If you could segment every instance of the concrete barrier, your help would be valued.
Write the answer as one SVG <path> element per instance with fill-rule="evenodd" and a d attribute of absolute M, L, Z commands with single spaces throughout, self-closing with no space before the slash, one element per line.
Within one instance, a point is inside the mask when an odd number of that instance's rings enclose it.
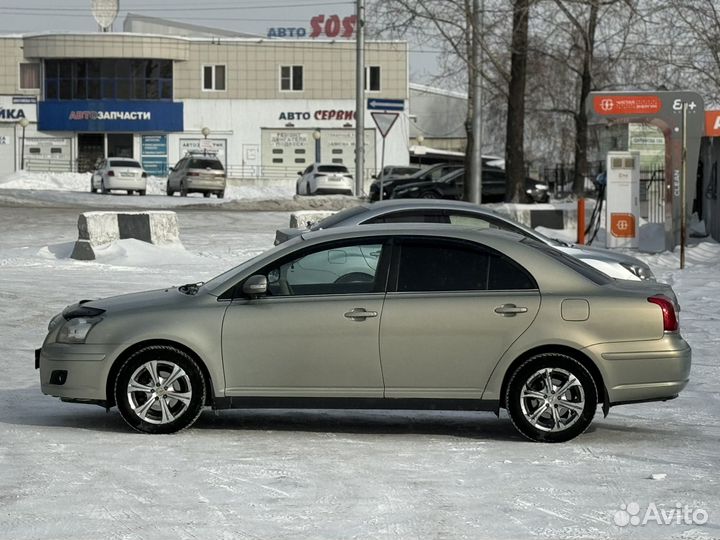
<path fill-rule="evenodd" d="M 336 211 L 297 211 L 290 214 L 290 228 L 308 228 L 325 218 L 333 215 Z"/>
<path fill-rule="evenodd" d="M 93 248 L 105 244 L 122 239 L 132 238 L 154 244 L 168 244 L 179 243 L 179 233 L 177 217 L 176 213 L 171 211 L 121 212 L 107 212 L 97 211 L 81 213 L 78 219 L 78 239 L 75 244 L 71 257 L 78 260 L 94 260 L 96 256 Z"/>

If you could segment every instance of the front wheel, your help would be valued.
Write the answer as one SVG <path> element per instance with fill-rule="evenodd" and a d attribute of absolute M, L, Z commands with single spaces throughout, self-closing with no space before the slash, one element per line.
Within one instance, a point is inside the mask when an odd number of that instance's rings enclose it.
<path fill-rule="evenodd" d="M 565 442 L 583 433 L 591 423 L 597 407 L 598 393 L 592 376 L 584 365 L 573 358 L 562 354 L 548 353 L 534 356 L 521 364 L 511 375 L 505 395 L 505 404 L 513 424 L 520 433 L 529 439 L 540 442 Z"/>
<path fill-rule="evenodd" d="M 146 194 L 146 190 L 141 190 L 138 192 L 140 196 L 145 196 Z"/>
<path fill-rule="evenodd" d="M 198 418 L 205 402 L 205 386 L 202 374 L 196 361 L 186 353 L 172 347 L 156 345 L 144 348 L 130 356 L 120 369 L 116 379 L 114 391 L 116 403 L 123 419 L 135 430 L 146 433 L 159 434 L 173 433 L 190 427 Z"/>

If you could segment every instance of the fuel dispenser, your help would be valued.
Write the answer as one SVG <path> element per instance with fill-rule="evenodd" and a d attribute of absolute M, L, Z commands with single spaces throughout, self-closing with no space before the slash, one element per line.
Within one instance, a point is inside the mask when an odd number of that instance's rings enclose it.
<path fill-rule="evenodd" d="M 638 152 L 626 152 L 614 151 L 607 154 L 606 217 L 606 247 L 611 248 L 639 248 L 639 219 L 640 215 L 639 200 L 640 174 L 640 157 Z"/>

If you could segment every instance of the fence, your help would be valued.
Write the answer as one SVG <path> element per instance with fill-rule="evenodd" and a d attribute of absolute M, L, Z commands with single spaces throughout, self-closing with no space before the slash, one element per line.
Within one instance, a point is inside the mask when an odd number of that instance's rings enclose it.
<path fill-rule="evenodd" d="M 651 223 L 663 223 L 665 219 L 665 195 L 664 191 L 665 179 L 663 169 L 649 169 L 640 171 L 640 216 Z"/>

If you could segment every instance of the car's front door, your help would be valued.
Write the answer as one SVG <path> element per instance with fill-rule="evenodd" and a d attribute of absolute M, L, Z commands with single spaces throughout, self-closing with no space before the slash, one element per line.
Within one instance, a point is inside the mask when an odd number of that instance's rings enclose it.
<path fill-rule="evenodd" d="M 222 330 L 223 361 L 227 396 L 334 397 L 378 398 L 383 396 L 383 382 L 379 359 L 378 340 L 389 262 L 383 240 L 371 240 L 325 244 L 300 252 L 271 264 L 259 272 L 268 278 L 268 295 L 259 299 L 235 298 L 227 309 Z"/>
<path fill-rule="evenodd" d="M 540 297 L 535 281 L 529 273 L 504 255 L 478 245 L 443 239 L 406 239 L 394 250 L 393 271 L 383 311 L 380 332 L 380 354 L 386 389 L 385 396 L 391 398 L 479 399 L 494 367 L 513 342 L 529 327 L 539 309 Z"/>

